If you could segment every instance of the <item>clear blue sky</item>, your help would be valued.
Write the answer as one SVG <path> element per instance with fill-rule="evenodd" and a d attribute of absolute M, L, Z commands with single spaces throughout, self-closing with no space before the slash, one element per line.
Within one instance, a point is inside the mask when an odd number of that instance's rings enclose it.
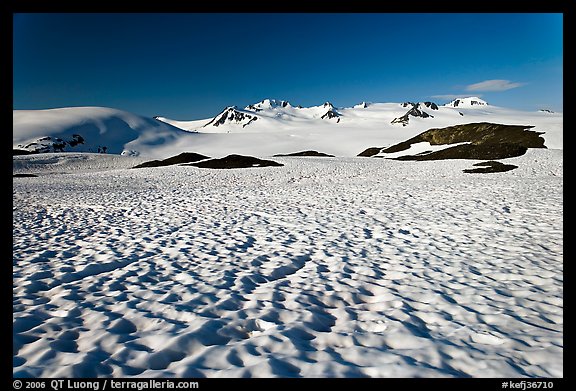
<path fill-rule="evenodd" d="M 37 109 L 76 106 L 99 106 L 112 107 L 147 116 L 159 115 L 180 120 L 204 119 L 217 115 L 225 106 L 236 105 L 242 107 L 266 98 L 282 99 L 304 106 L 318 105 L 330 100 L 337 107 L 351 106 L 362 101 L 375 102 L 433 101 L 444 104 L 453 96 L 480 96 L 493 105 L 529 110 L 545 108 L 563 112 L 563 14 L 513 13 L 499 14 L 489 13 L 449 14 L 325 13 L 142 14 L 49 14 L 14 13 L 13 88 L 14 109 Z"/>

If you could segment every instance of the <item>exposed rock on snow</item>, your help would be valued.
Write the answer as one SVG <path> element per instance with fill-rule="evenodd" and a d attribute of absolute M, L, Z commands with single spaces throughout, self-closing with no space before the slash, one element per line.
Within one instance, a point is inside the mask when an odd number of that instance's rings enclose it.
<path fill-rule="evenodd" d="M 336 121 L 339 122 L 339 120 L 340 114 L 335 111 L 334 109 L 331 109 L 321 116 L 321 119 L 331 119 L 335 118 L 339 119 Z"/>
<path fill-rule="evenodd" d="M 37 153 L 28 150 L 16 148 L 14 148 L 13 151 L 13 156 L 22 155 L 27 155 Z"/>
<path fill-rule="evenodd" d="M 496 161 L 488 161 L 486 162 L 482 162 L 474 164 L 473 166 L 478 166 L 482 168 L 470 169 L 464 169 L 463 172 L 468 173 L 489 173 L 504 172 L 512 170 L 519 167 L 511 164 L 506 164 Z"/>
<path fill-rule="evenodd" d="M 362 157 L 371 157 L 378 154 L 384 147 L 370 147 L 358 154 L 357 156 Z"/>
<path fill-rule="evenodd" d="M 155 160 L 142 163 L 132 167 L 135 168 L 158 167 L 195 162 L 207 159 L 210 157 L 195 153 L 184 152 L 176 156 L 171 157 L 163 160 Z"/>
<path fill-rule="evenodd" d="M 518 144 L 510 143 L 501 143 L 497 144 L 466 144 L 449 147 L 436 151 L 427 151 L 413 155 L 407 155 L 395 157 L 392 159 L 403 160 L 417 160 L 421 161 L 426 160 L 465 159 L 481 160 L 486 159 L 503 159 L 522 155 L 527 151 L 527 147 Z M 383 154 L 379 157 L 385 157 Z"/>
<path fill-rule="evenodd" d="M 468 97 L 464 98 L 459 98 L 455 99 L 448 103 L 443 106 L 448 107 L 463 107 L 467 108 L 474 107 L 478 107 L 487 106 L 488 104 L 487 102 L 477 97 Z"/>
<path fill-rule="evenodd" d="M 295 156 L 303 156 L 324 157 L 336 157 L 333 155 L 331 155 L 324 153 L 312 150 L 307 150 L 309 151 L 305 151 L 287 154 L 277 154 L 273 155 L 274 157 Z"/>
<path fill-rule="evenodd" d="M 283 166 L 283 164 L 269 160 L 265 160 L 249 156 L 245 156 L 233 154 L 220 159 L 213 159 L 191 164 L 184 164 L 187 165 L 203 168 L 222 169 L 244 168 L 267 167 Z"/>
<path fill-rule="evenodd" d="M 374 156 L 394 158 L 400 160 L 430 160 L 453 159 L 476 159 L 480 160 L 508 158 L 524 154 L 528 148 L 545 148 L 544 139 L 540 136 L 542 132 L 529 131 L 532 126 L 524 125 L 508 125 L 488 123 L 473 123 L 428 130 L 406 141 L 384 148 L 372 147 L 361 152 L 358 156 L 370 157 Z M 427 143 L 432 146 L 458 144 L 454 146 L 434 151 L 420 151 L 416 154 L 397 155 L 398 152 L 407 151 L 414 145 L 419 143 Z"/>
<path fill-rule="evenodd" d="M 319 117 L 322 119 L 326 119 L 328 120 L 336 118 L 338 124 L 340 121 L 341 114 L 337 111 L 331 102 L 325 102 L 321 107 L 328 110 Z"/>
<path fill-rule="evenodd" d="M 273 99 L 265 99 L 255 104 L 251 104 L 246 106 L 245 110 L 255 111 L 256 112 L 261 111 L 266 109 L 283 108 L 292 107 L 288 101 Z"/>
<path fill-rule="evenodd" d="M 64 152 L 64 148 L 68 146 L 72 148 L 76 147 L 77 145 L 84 144 L 84 138 L 78 134 L 72 134 L 71 137 L 66 140 L 58 137 L 44 136 L 25 144 L 18 144 L 16 148 L 13 150 L 13 154 L 39 153 L 56 152 Z M 104 145 L 104 151 L 108 148 Z"/>
<path fill-rule="evenodd" d="M 413 106 L 403 116 L 395 118 L 391 121 L 392 124 L 401 123 L 404 127 L 408 125 L 410 116 L 424 118 L 434 117 L 433 116 L 420 109 L 420 103 L 405 102 L 401 105 L 404 107 L 411 105 Z M 438 107 L 434 103 L 430 102 L 424 102 L 423 105 L 437 111 Z"/>
<path fill-rule="evenodd" d="M 427 108 L 429 108 L 433 110 L 438 110 L 438 107 L 436 103 L 428 101 L 423 102 L 419 102 L 417 103 L 408 101 L 401 104 L 402 107 L 417 107 L 422 105 L 423 106 Z"/>
<path fill-rule="evenodd" d="M 438 107 L 436 103 L 428 101 L 426 101 L 422 103 L 424 106 L 433 110 L 438 110 Z"/>
<path fill-rule="evenodd" d="M 405 141 L 382 150 L 383 158 L 387 154 L 408 150 L 414 144 L 424 142 L 434 145 L 446 145 L 460 143 L 469 143 L 446 148 L 435 152 L 414 155 L 394 157 L 401 160 L 428 160 L 451 159 L 499 159 L 522 155 L 526 152 L 526 148 L 545 148 L 544 139 L 539 135 L 543 132 L 529 131 L 532 126 L 520 125 L 509 125 L 486 123 L 475 123 L 471 124 L 458 125 L 437 129 L 431 129 Z"/>

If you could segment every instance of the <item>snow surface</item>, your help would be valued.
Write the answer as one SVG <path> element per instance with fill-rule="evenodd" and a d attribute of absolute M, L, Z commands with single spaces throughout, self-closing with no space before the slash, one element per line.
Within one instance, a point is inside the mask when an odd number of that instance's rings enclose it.
<path fill-rule="evenodd" d="M 13 178 L 13 376 L 70 377 L 88 376 L 181 377 L 563 377 L 563 150 L 531 148 L 525 155 L 504 160 L 520 167 L 504 173 L 468 174 L 461 172 L 477 161 L 461 160 L 412 162 L 352 157 L 322 158 L 273 157 L 284 167 L 218 170 L 179 166 L 130 170 L 144 158 L 95 154 L 51 154 L 14 157 L 13 173 L 36 173 L 38 177 Z M 193 152 L 214 154 L 216 144 L 240 142 L 234 152 L 292 152 L 321 137 L 307 137 L 304 144 L 269 144 L 263 149 L 225 134 L 196 137 Z M 338 147 L 345 137 L 335 134 L 336 142 L 316 146 L 324 153 L 357 153 L 369 146 L 384 146 L 387 139 L 399 139 L 386 129 L 366 128 L 353 138 L 375 133 L 373 140 Z M 402 141 L 421 131 L 409 126 L 402 130 Z M 378 103 L 360 110 L 377 115 Z M 536 113 L 520 122 L 536 123 Z M 324 137 L 335 128 L 317 130 Z M 266 142 L 287 140 L 271 136 Z"/>
<path fill-rule="evenodd" d="M 152 159 L 164 159 L 182 152 L 194 152 L 213 157 L 221 157 L 231 154 L 266 156 L 312 150 L 338 156 L 349 157 L 356 156 L 368 147 L 387 147 L 409 139 L 429 129 L 478 122 L 488 122 L 505 124 L 534 126 L 532 130 L 542 132 L 546 147 L 553 149 L 563 149 L 563 114 L 538 111 L 530 112 L 514 110 L 490 105 L 449 107 L 441 106 L 436 111 L 421 105 L 422 110 L 433 116 L 428 118 L 410 117 L 409 122 L 406 126 L 390 123 L 393 119 L 403 116 L 412 107 L 405 107 L 399 103 L 372 103 L 365 108 L 359 105 L 349 108 L 334 108 L 329 102 L 316 106 L 300 108 L 284 101 L 267 99 L 244 109 L 235 108 L 237 112 L 257 117 L 254 121 L 228 122 L 218 126 L 208 125 L 213 118 L 189 121 L 168 119 L 164 117 L 146 118 L 114 109 L 98 108 L 74 108 L 43 110 L 14 110 L 13 147 L 44 137 L 81 134 L 88 142 L 69 150 L 96 153 L 96 146 L 106 144 L 109 152 L 143 156 Z M 335 110 L 340 116 L 336 118 L 321 118 L 330 110 Z"/>

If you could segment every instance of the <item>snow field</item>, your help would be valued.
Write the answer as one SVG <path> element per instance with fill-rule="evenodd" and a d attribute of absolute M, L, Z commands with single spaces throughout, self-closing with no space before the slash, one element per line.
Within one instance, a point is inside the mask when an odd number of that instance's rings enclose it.
<path fill-rule="evenodd" d="M 507 173 L 465 174 L 475 161 L 400 162 L 383 159 L 351 158 L 273 158 L 286 166 L 254 169 L 212 170 L 176 166 L 127 170 L 144 159 L 94 155 L 84 163 L 70 155 L 54 154 L 50 164 L 31 165 L 36 156 L 15 157 L 14 172 L 36 172 L 40 177 L 13 179 L 13 268 L 14 376 L 71 377 L 85 376 L 204 377 L 563 377 L 563 159 L 561 150 L 530 150 L 523 156 L 505 160 L 520 167 Z"/>

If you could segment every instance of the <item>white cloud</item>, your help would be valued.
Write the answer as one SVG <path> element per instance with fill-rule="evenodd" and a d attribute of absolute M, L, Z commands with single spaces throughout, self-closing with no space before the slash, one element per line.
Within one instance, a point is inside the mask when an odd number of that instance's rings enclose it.
<path fill-rule="evenodd" d="M 527 83 L 510 82 L 512 81 L 506 80 L 495 79 L 493 80 L 488 80 L 466 86 L 466 91 L 505 91 L 511 89 L 521 87 Z"/>

